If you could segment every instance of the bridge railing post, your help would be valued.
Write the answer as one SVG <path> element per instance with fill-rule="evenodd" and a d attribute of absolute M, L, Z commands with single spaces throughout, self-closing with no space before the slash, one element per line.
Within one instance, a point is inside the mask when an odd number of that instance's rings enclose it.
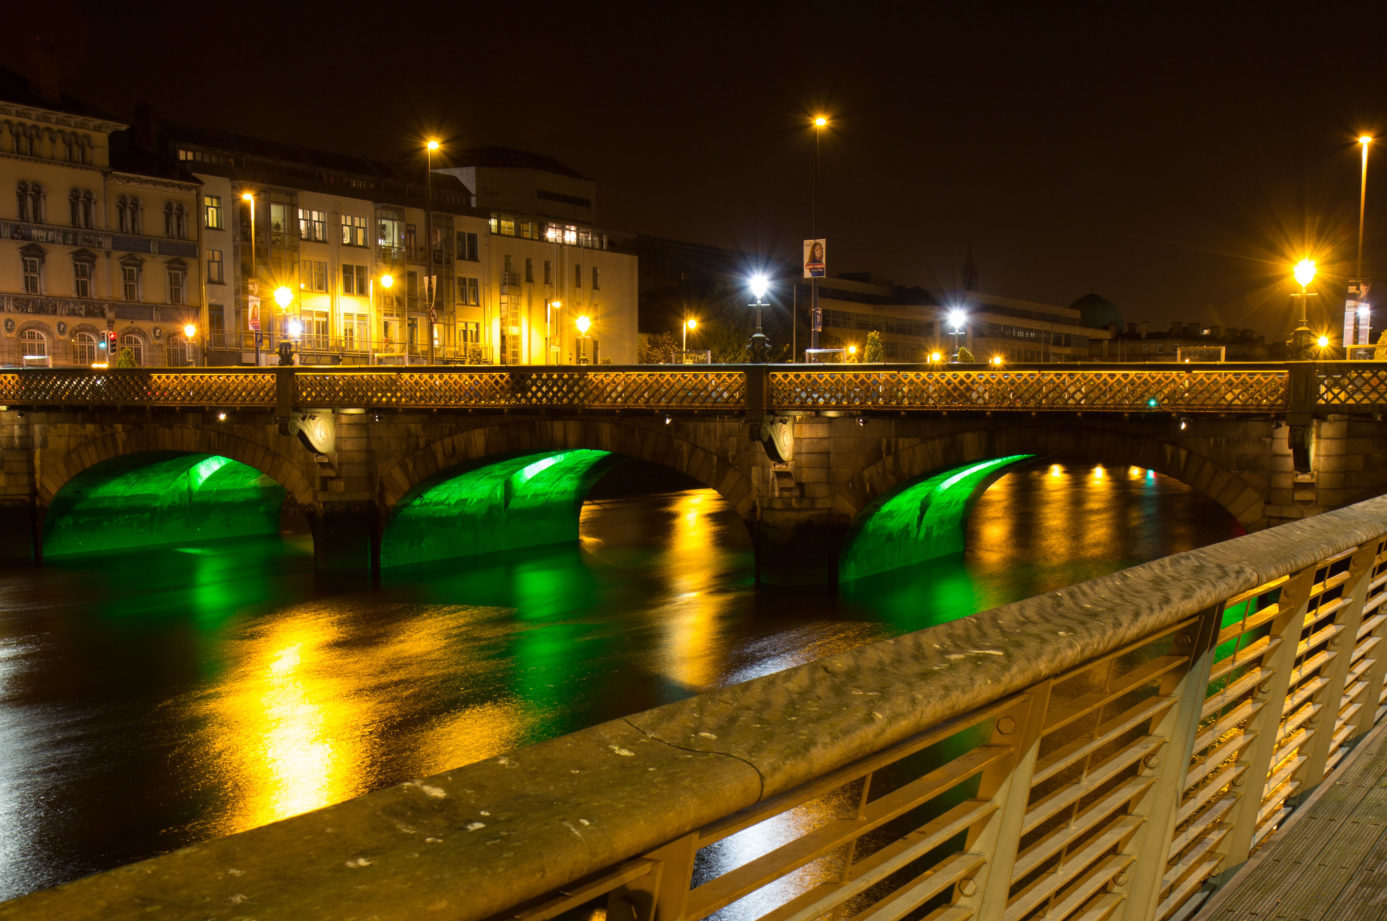
<path fill-rule="evenodd" d="M 1350 669 L 1358 663 L 1356 639 L 1363 620 L 1362 614 L 1369 581 L 1367 577 L 1376 556 L 1377 544 L 1376 539 L 1361 547 L 1349 558 L 1347 572 L 1335 573 L 1327 566 L 1324 571 L 1326 581 L 1342 581 L 1337 588 L 1339 605 L 1331 616 L 1309 627 L 1312 634 L 1333 631 L 1321 648 L 1328 661 L 1320 668 L 1320 688 L 1309 697 L 1315 713 L 1309 720 L 1312 735 L 1303 750 L 1305 760 L 1298 778 L 1300 785 L 1293 799 L 1302 800 L 1337 762 L 1336 751 L 1354 734 L 1351 718 L 1357 711 L 1347 712 L 1362 690 L 1358 675 L 1349 683 Z M 1335 600 L 1321 598 L 1321 606 L 1333 605 Z M 1306 652 L 1319 655 L 1319 649 L 1311 647 Z"/>
<path fill-rule="evenodd" d="M 295 369 L 291 367 L 278 367 L 274 368 L 276 388 L 276 414 L 279 419 L 286 420 L 292 414 L 296 400 L 296 392 Z"/>
<path fill-rule="evenodd" d="M 1387 540 L 1380 539 L 1375 542 L 1377 550 L 1365 580 L 1365 598 L 1361 623 L 1357 636 L 1356 652 L 1361 658 L 1361 663 L 1355 666 L 1364 684 L 1361 694 L 1361 707 L 1355 719 L 1354 736 L 1362 736 L 1373 728 L 1383 711 L 1382 697 L 1387 676 Z"/>
<path fill-rule="evenodd" d="M 761 423 L 769 409 L 769 378 L 770 368 L 765 365 L 756 365 L 745 368 L 746 382 L 745 392 L 747 401 L 745 418 L 748 423 Z"/>

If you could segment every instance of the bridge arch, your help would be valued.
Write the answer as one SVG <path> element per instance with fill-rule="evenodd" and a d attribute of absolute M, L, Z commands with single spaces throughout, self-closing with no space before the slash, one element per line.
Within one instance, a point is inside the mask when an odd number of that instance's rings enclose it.
<path fill-rule="evenodd" d="M 1114 465 L 1143 467 L 1178 480 L 1217 503 L 1250 532 L 1266 525 L 1266 495 L 1245 478 L 1190 448 L 1141 434 L 1080 425 L 1059 425 L 1047 423 L 961 431 L 929 439 L 879 460 L 846 483 L 835 496 L 835 507 L 853 521 L 879 499 L 902 485 L 944 469 L 1010 455 L 1069 456 L 1092 457 Z"/>
<path fill-rule="evenodd" d="M 578 539 L 579 510 L 591 487 L 623 459 L 631 459 L 661 466 L 718 492 L 749 528 L 755 507 L 751 479 L 704 447 L 666 434 L 655 426 L 591 420 L 556 422 L 538 420 L 483 427 L 454 435 L 415 451 L 384 472 L 378 501 L 383 519 L 380 543 L 381 567 Z"/>
<path fill-rule="evenodd" d="M 239 435 L 234 432 L 188 425 L 132 428 L 106 433 L 77 445 L 54 460 L 45 463 L 37 482 L 38 504 L 47 508 L 64 486 L 81 473 L 101 463 L 129 455 L 145 453 L 164 453 L 207 454 L 225 457 L 255 469 L 277 481 L 300 506 L 307 509 L 313 507 L 315 498 L 314 486 L 293 463 L 260 442 Z"/>
<path fill-rule="evenodd" d="M 595 449 L 668 467 L 719 493 L 745 522 L 753 522 L 755 501 L 752 479 L 746 473 L 702 445 L 666 434 L 659 423 L 644 425 L 603 420 L 580 419 L 563 421 L 543 420 L 507 423 L 473 429 L 421 446 L 382 472 L 378 499 L 388 515 L 412 489 L 457 466 L 482 459 L 548 451 Z"/>

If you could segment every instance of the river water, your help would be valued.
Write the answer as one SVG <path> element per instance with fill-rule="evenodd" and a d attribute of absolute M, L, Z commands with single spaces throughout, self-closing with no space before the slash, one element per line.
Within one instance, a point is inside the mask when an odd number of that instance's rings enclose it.
<path fill-rule="evenodd" d="M 294 535 L 67 560 L 41 568 L 0 571 L 0 900 L 485 758 L 525 744 L 1169 554 L 1235 536 L 1239 528 L 1220 508 L 1175 481 L 1133 468 L 1031 464 L 1001 478 L 979 499 L 970 518 L 964 555 L 853 583 L 838 595 L 757 591 L 746 529 L 714 492 L 697 489 L 586 503 L 579 545 L 497 559 L 388 571 L 381 586 L 336 584 L 314 578 L 310 538 Z"/>

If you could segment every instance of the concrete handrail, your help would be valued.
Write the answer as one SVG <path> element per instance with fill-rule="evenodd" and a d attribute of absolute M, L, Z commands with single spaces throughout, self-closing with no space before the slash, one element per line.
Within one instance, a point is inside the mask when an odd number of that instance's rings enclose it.
<path fill-rule="evenodd" d="M 835 769 L 1163 630 L 1245 592 L 1387 535 L 1387 497 L 1175 556 L 620 719 L 495 758 L 0 904 L 0 919 L 216 919 L 485 918 L 601 869 L 638 855 Z"/>

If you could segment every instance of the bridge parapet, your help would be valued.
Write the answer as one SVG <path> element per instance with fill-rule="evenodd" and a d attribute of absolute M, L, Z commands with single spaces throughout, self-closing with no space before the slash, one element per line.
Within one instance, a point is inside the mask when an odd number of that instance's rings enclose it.
<path fill-rule="evenodd" d="M 331 369 L 316 368 L 226 369 L 26 369 L 0 372 L 0 405 L 28 406 L 275 407 L 280 404 L 276 380 L 294 408 L 503 409 L 755 413 L 762 411 L 948 411 L 1254 413 L 1387 411 L 1387 365 L 1362 362 L 1295 362 L 1276 365 L 1183 364 L 1175 365 L 1020 365 L 994 369 L 943 369 L 933 366 L 845 366 L 826 369 L 805 365 L 582 367 Z"/>
<path fill-rule="evenodd" d="M 493 759 L 2 904 L 0 919 L 151 917 L 425 917 L 546 919 L 585 905 L 633 919 L 701 919 L 754 894 L 753 915 L 782 919 L 871 912 L 896 918 L 924 907 L 933 918 L 1117 917 L 1148 921 L 1187 916 L 1212 887 L 1239 865 L 1384 713 L 1387 615 L 1387 499 L 1380 499 L 1174 557 L 618 720 Z"/>

